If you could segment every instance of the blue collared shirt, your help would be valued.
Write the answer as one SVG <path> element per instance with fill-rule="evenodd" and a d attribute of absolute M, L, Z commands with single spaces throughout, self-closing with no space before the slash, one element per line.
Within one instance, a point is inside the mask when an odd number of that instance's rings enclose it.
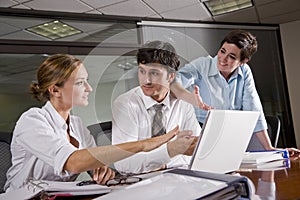
<path fill-rule="evenodd" d="M 234 73 L 227 82 L 225 78 L 222 76 L 217 67 L 217 56 L 213 57 L 210 56 L 206 57 L 201 57 L 194 60 L 190 63 L 182 67 L 177 73 L 176 81 L 182 84 L 183 87 L 191 89 L 191 86 L 196 85 L 198 86 L 203 101 L 215 109 L 232 110 L 260 111 L 260 115 L 254 131 L 255 132 L 267 129 L 267 124 L 265 119 L 261 102 L 256 89 L 252 73 L 250 67 L 246 64 L 236 69 Z M 199 122 L 204 123 L 207 114 L 207 111 L 195 108 L 196 115 Z"/>

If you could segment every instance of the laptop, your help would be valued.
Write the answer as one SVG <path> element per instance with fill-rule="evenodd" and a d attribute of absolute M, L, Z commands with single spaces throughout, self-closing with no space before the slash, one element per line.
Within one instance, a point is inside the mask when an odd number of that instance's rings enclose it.
<path fill-rule="evenodd" d="M 202 129 L 201 134 L 192 156 L 189 167 L 192 170 L 216 173 L 223 173 L 221 174 L 232 172 L 238 170 L 252 135 L 260 113 L 261 112 L 253 111 L 220 110 L 210 110 Z"/>

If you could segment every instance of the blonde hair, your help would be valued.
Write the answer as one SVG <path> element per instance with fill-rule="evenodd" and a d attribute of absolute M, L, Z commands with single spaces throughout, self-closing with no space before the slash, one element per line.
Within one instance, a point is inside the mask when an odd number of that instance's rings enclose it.
<path fill-rule="evenodd" d="M 30 92 L 33 98 L 39 101 L 45 101 L 50 100 L 50 94 L 48 90 L 49 86 L 55 85 L 59 87 L 63 86 L 65 81 L 69 78 L 72 73 L 82 62 L 78 59 L 71 55 L 65 54 L 57 54 L 49 57 L 41 64 L 37 71 L 37 81 L 32 82 L 30 85 Z"/>

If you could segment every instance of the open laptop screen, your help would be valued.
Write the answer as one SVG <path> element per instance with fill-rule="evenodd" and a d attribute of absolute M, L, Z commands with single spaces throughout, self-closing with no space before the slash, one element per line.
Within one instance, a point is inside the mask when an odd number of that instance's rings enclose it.
<path fill-rule="evenodd" d="M 218 173 L 226 173 L 234 171 L 238 169 L 241 163 L 242 159 L 252 135 L 260 112 L 250 111 L 222 110 L 210 110 L 201 131 L 201 136 L 195 149 L 190 164 L 190 169 L 194 170 Z"/>

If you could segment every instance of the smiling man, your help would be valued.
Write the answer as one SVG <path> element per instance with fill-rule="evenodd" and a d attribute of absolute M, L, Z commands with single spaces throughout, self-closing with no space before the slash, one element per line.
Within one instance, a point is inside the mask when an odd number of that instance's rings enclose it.
<path fill-rule="evenodd" d="M 146 44 L 139 49 L 137 54 L 139 86 L 121 95 L 114 101 L 112 111 L 113 118 L 112 139 L 113 144 L 140 140 L 157 136 L 165 133 L 177 126 L 182 130 L 190 130 L 193 135 L 199 135 L 201 128 L 197 121 L 192 105 L 173 97 L 170 93 L 170 85 L 174 80 L 180 63 L 173 46 L 168 43 L 157 41 L 153 41 Z M 177 139 L 153 151 L 145 153 L 139 153 L 131 157 L 115 163 L 115 167 L 119 172 L 130 173 L 138 173 L 147 172 L 163 168 L 186 165 L 189 164 L 190 156 L 192 154 L 196 141 L 198 137 L 182 136 L 178 136 Z M 179 140 L 191 144 L 189 148 L 185 148 L 184 145 L 178 145 Z"/>

